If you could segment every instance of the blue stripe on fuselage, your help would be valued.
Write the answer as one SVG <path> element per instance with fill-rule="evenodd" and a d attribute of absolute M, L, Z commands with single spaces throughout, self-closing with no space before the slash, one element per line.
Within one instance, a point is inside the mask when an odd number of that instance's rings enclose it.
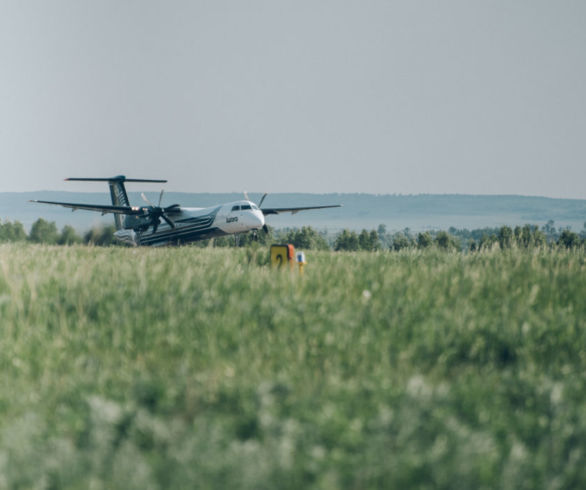
<path fill-rule="evenodd" d="M 218 236 L 219 229 L 211 227 L 221 206 L 218 206 L 211 212 L 205 215 L 186 218 L 174 221 L 178 226 L 175 228 L 168 228 L 154 234 L 152 233 L 145 235 L 139 235 L 139 244 L 150 245 L 161 243 L 181 241 L 192 241 L 207 238 L 206 234 L 211 234 L 211 236 Z M 226 234 L 223 231 L 220 235 Z"/>

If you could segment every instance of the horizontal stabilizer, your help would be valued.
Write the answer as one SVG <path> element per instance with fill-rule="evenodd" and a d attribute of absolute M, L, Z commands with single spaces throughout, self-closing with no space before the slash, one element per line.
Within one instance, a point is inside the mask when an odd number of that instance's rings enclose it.
<path fill-rule="evenodd" d="M 66 178 L 65 181 L 76 181 L 99 182 L 133 182 L 156 183 L 166 183 L 168 180 L 150 179 L 135 179 L 127 178 L 122 175 L 108 178 Z"/>

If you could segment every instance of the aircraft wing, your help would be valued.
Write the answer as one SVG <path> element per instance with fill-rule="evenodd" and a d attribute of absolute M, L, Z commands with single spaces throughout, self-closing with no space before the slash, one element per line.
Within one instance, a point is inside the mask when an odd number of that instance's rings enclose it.
<path fill-rule="evenodd" d="M 65 207 L 70 208 L 74 211 L 78 209 L 100 212 L 103 214 L 111 213 L 115 214 L 134 215 L 140 215 L 144 214 L 143 208 L 138 207 L 103 205 L 96 205 L 80 203 L 75 203 L 59 202 L 39 200 L 32 200 L 29 202 L 58 205 Z"/>
<path fill-rule="evenodd" d="M 264 215 L 277 214 L 288 212 L 295 214 L 300 211 L 329 208 L 341 207 L 340 203 L 335 205 L 310 206 L 302 207 L 280 208 L 260 208 Z"/>

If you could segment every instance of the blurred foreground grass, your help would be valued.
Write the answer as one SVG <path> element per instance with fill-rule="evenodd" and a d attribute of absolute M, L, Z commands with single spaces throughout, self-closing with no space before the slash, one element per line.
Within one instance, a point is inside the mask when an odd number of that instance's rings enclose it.
<path fill-rule="evenodd" d="M 584 252 L 544 251 L 493 252 L 469 255 L 413 251 L 401 253 L 311 253 L 304 278 L 257 265 L 264 261 L 264 252 L 230 249 L 138 249 L 1 245 L 0 258 L 0 488 L 407 488 L 586 488 L 586 262 Z"/>

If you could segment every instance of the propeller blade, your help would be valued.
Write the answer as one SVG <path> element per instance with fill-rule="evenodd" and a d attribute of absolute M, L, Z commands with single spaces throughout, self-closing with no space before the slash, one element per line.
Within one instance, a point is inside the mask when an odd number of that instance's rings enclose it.
<path fill-rule="evenodd" d="M 258 204 L 259 209 L 267 196 L 268 194 L 269 193 L 264 193 L 259 203 Z"/>
<path fill-rule="evenodd" d="M 164 189 L 162 189 L 160 195 L 158 205 L 159 208 L 161 205 L 161 204 L 164 192 Z"/>
<path fill-rule="evenodd" d="M 266 224 L 262 226 L 264 227 L 262 228 L 265 233 L 267 234 L 269 233 L 269 229 L 267 225 Z"/>
<path fill-rule="evenodd" d="M 180 205 L 178 204 L 174 204 L 164 208 L 163 210 L 167 213 L 171 212 L 172 213 L 176 213 L 180 212 Z"/>
<path fill-rule="evenodd" d="M 157 231 L 160 221 L 161 220 L 157 218 L 157 219 L 153 224 L 153 232 L 151 233 L 155 234 Z"/>
<path fill-rule="evenodd" d="M 244 196 L 247 201 L 250 201 L 249 197 L 247 193 L 247 191 L 243 191 Z"/>
<path fill-rule="evenodd" d="M 151 206 L 153 206 L 153 205 L 148 199 L 144 193 L 143 191 L 141 194 L 142 199 L 148 204 Z"/>
<path fill-rule="evenodd" d="M 171 228 L 175 228 L 176 226 L 174 222 L 164 213 L 161 214 L 162 218 L 168 223 Z"/>

